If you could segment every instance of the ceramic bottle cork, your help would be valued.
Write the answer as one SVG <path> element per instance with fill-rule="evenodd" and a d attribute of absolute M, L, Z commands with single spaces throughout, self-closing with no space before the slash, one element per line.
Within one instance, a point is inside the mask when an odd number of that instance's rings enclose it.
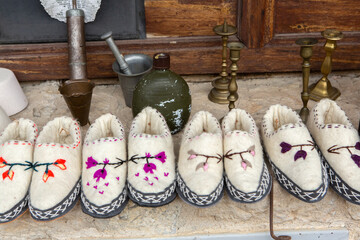
<path fill-rule="evenodd" d="M 191 96 L 189 88 L 185 80 L 180 76 L 170 70 L 170 56 L 166 53 L 156 53 L 153 58 L 153 70 L 142 78 L 136 86 L 133 95 L 132 110 L 134 117 L 144 108 L 148 106 L 155 108 L 164 116 L 172 134 L 179 132 L 185 125 L 189 118 L 191 110 Z"/>

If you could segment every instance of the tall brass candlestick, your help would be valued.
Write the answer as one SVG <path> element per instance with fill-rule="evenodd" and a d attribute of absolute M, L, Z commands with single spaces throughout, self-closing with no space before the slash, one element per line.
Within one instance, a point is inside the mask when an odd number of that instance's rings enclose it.
<path fill-rule="evenodd" d="M 230 94 L 227 99 L 228 99 L 229 103 L 229 111 L 234 108 L 235 108 L 235 102 L 236 102 L 238 98 L 237 89 L 238 89 L 236 81 L 237 72 L 238 68 L 237 63 L 240 58 L 240 51 L 244 46 L 242 43 L 238 42 L 232 42 L 227 44 L 227 46 L 230 50 L 230 59 L 232 63 L 230 66 L 231 74 L 231 78 L 230 83 L 228 89 L 230 93 Z"/>
<path fill-rule="evenodd" d="M 324 48 L 326 52 L 326 56 L 323 63 L 321 67 L 321 72 L 323 75 L 321 79 L 317 83 L 313 84 L 309 87 L 310 91 L 310 99 L 315 101 L 319 101 L 323 98 L 329 98 L 333 100 L 337 99 L 341 94 L 338 89 L 333 87 L 327 77 L 331 71 L 332 65 L 332 54 L 334 50 L 335 50 L 337 46 L 336 41 L 341 40 L 343 36 L 342 32 L 332 29 L 328 29 L 321 33 L 324 38 L 326 38 L 326 42 Z"/>
<path fill-rule="evenodd" d="M 210 92 L 208 96 L 209 100 L 215 103 L 222 104 L 227 104 L 229 103 L 227 97 L 228 99 L 229 93 L 228 88 L 229 82 L 227 78 L 228 77 L 227 68 L 227 48 L 228 36 L 233 35 L 237 32 L 237 31 L 236 27 L 227 24 L 225 19 L 224 24 L 215 26 L 213 29 L 214 32 L 222 37 L 222 70 L 220 74 L 220 78 L 215 79 L 212 83 L 213 88 Z"/>
<path fill-rule="evenodd" d="M 303 77 L 303 90 L 301 94 L 302 102 L 303 102 L 303 106 L 299 114 L 305 124 L 309 115 L 309 109 L 307 108 L 307 104 L 309 100 L 310 97 L 308 92 L 308 88 L 310 72 L 310 59 L 313 53 L 312 47 L 318 42 L 317 39 L 311 38 L 301 38 L 296 40 L 296 44 L 300 45 L 301 47 L 300 51 L 300 55 L 303 59 L 302 69 Z"/>

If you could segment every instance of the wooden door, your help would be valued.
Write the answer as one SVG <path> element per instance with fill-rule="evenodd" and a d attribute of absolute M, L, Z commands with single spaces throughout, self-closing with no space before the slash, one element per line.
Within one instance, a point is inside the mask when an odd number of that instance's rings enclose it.
<path fill-rule="evenodd" d="M 323 47 L 325 40 L 321 35 L 321 31 L 328 29 L 336 29 L 344 33 L 344 38 L 338 42 L 338 47 L 333 56 L 333 70 L 341 70 L 360 69 L 360 0 L 255 0 L 239 0 L 238 3 L 239 10 L 238 15 L 239 39 L 249 48 L 243 52 L 240 67 L 240 71 L 247 72 L 284 72 L 297 71 L 301 70 L 301 59 L 299 55 L 299 46 L 295 45 L 295 40 L 304 37 L 312 37 L 316 38 L 320 41 L 314 48 L 314 54 L 311 61 L 312 69 L 319 70 L 325 55 Z"/>

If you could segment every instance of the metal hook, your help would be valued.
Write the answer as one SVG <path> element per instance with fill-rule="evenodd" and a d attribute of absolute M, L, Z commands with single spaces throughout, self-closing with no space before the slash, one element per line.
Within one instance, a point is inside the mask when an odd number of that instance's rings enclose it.
<path fill-rule="evenodd" d="M 273 197 L 274 185 L 272 180 L 272 185 L 270 193 L 270 233 L 271 237 L 275 240 L 291 240 L 291 238 L 290 236 L 282 235 L 277 237 L 274 233 L 273 228 L 273 201 L 274 195 Z"/>

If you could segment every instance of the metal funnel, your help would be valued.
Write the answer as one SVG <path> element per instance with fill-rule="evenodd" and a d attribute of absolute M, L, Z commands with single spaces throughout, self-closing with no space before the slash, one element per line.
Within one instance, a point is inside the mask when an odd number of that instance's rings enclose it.
<path fill-rule="evenodd" d="M 62 86 L 59 87 L 59 91 L 63 96 L 71 112 L 73 117 L 79 121 L 81 126 L 83 126 L 89 123 L 89 114 L 91 102 L 93 88 L 96 87 L 94 83 L 90 82 L 90 80 L 69 80 L 64 82 Z"/>

